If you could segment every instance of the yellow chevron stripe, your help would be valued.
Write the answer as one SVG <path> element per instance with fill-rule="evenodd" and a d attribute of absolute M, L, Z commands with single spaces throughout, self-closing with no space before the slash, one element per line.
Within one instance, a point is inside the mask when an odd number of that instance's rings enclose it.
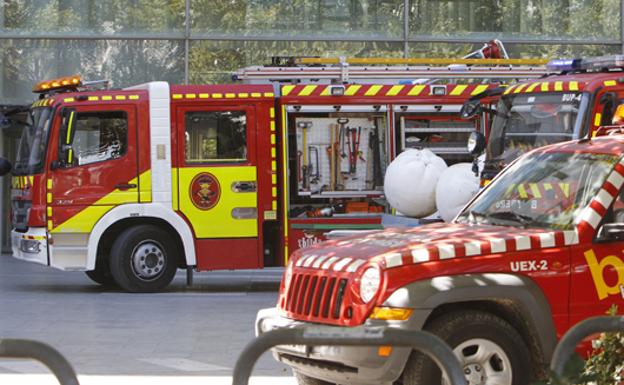
<path fill-rule="evenodd" d="M 540 82 L 535 82 L 531 84 L 525 89 L 525 93 L 532 93 L 540 84 Z"/>
<path fill-rule="evenodd" d="M 614 86 L 618 83 L 614 80 L 608 80 L 604 81 L 604 86 Z"/>
<path fill-rule="evenodd" d="M 506 95 L 512 92 L 512 90 L 516 87 L 515 85 L 510 87 L 509 87 L 505 90 L 503 94 Z"/>
<path fill-rule="evenodd" d="M 451 96 L 458 96 L 462 94 L 468 86 L 466 85 L 456 85 L 450 93 Z"/>
<path fill-rule="evenodd" d="M 471 93 L 471 95 L 476 95 L 481 93 L 487 90 L 489 86 L 487 85 L 478 85 Z"/>
<path fill-rule="evenodd" d="M 530 183 L 529 186 L 533 195 L 534 198 L 540 199 L 542 196 L 540 191 L 536 183 Z"/>
<path fill-rule="evenodd" d="M 331 86 L 326 86 L 320 94 L 322 96 L 330 96 L 331 94 Z"/>
<path fill-rule="evenodd" d="M 381 85 L 373 85 L 365 92 L 365 96 L 376 96 L 383 86 Z"/>
<path fill-rule="evenodd" d="M 424 90 L 426 86 L 424 85 L 414 85 L 408 93 L 409 96 L 417 96 Z"/>
<path fill-rule="evenodd" d="M 601 122 L 602 118 L 602 117 L 601 113 L 596 113 L 595 115 L 594 122 L 594 126 L 599 126 Z"/>
<path fill-rule="evenodd" d="M 289 95 L 290 93 L 295 87 L 294 85 L 286 85 L 282 87 L 282 95 L 285 96 Z"/>
<path fill-rule="evenodd" d="M 361 87 L 361 85 L 349 85 L 345 91 L 345 95 L 350 96 L 352 96 L 356 94 L 357 92 Z"/>
<path fill-rule="evenodd" d="M 561 81 L 556 81 L 554 84 L 554 90 L 559 92 L 562 91 L 563 91 L 563 82 Z"/>
<path fill-rule="evenodd" d="M 578 86 L 578 82 L 576 81 L 570 81 L 569 84 L 569 90 L 572 91 L 577 91 L 579 90 Z"/>
<path fill-rule="evenodd" d="M 318 87 L 315 85 L 307 85 L 299 92 L 299 96 L 308 96 Z"/>
<path fill-rule="evenodd" d="M 402 85 L 394 85 L 396 86 L 392 86 L 390 90 L 386 93 L 386 96 L 395 96 L 406 86 Z"/>
<path fill-rule="evenodd" d="M 549 83 L 547 82 L 542 82 L 541 85 L 540 90 L 543 92 L 548 92 L 549 90 Z"/>
<path fill-rule="evenodd" d="M 518 85 L 514 91 L 514 94 L 518 94 L 518 93 L 522 92 L 522 90 L 528 85 L 525 83 Z"/>

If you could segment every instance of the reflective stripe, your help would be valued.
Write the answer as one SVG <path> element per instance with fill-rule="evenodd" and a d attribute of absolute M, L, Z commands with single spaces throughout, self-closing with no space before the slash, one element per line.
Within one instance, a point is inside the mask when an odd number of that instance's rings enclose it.
<path fill-rule="evenodd" d="M 488 89 L 489 86 L 487 85 L 478 85 L 471 93 L 471 95 L 476 95 L 481 93 Z"/>
<path fill-rule="evenodd" d="M 417 96 L 423 91 L 426 86 L 424 85 L 416 85 L 412 87 L 412 88 L 408 93 L 409 96 Z"/>
<path fill-rule="evenodd" d="M 390 253 L 392 254 L 387 254 L 383 256 L 387 268 L 390 268 L 402 265 L 403 264 L 401 254 L 397 253 Z"/>
<path fill-rule="evenodd" d="M 355 95 L 357 92 L 361 87 L 361 85 L 349 85 L 345 91 L 345 95 L 350 96 Z"/>
<path fill-rule="evenodd" d="M 381 90 L 382 86 L 380 85 L 373 85 L 369 87 L 369 89 L 365 92 L 365 96 L 375 96 Z"/>
<path fill-rule="evenodd" d="M 450 93 L 451 96 L 458 96 L 462 94 L 468 86 L 466 85 L 456 85 L 452 91 Z"/>
<path fill-rule="evenodd" d="M 516 250 L 520 251 L 521 250 L 527 250 L 531 248 L 531 246 L 530 237 L 526 236 L 517 236 L 513 238 L 515 238 L 516 246 Z"/>
<path fill-rule="evenodd" d="M 404 87 L 404 85 L 394 85 L 396 86 L 392 86 L 390 90 L 385 94 L 388 96 L 396 96 Z"/>
<path fill-rule="evenodd" d="M 429 261 L 430 257 L 429 250 L 425 248 L 418 248 L 420 249 L 415 249 L 410 253 L 412 253 L 413 261 L 414 263 L 425 262 Z"/>

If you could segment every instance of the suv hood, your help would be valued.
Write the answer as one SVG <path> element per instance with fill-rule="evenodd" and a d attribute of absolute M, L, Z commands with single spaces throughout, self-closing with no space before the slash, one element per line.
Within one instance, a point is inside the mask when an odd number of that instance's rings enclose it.
<path fill-rule="evenodd" d="M 363 235 L 324 242 L 298 251 L 293 256 L 293 263 L 300 268 L 312 268 L 354 272 L 368 261 L 378 262 L 385 269 L 431 261 L 474 257 L 495 254 L 560 247 L 578 243 L 578 234 L 576 230 L 566 231 L 533 228 L 529 229 L 502 226 L 447 223 L 437 223 L 413 228 L 388 229 Z"/>

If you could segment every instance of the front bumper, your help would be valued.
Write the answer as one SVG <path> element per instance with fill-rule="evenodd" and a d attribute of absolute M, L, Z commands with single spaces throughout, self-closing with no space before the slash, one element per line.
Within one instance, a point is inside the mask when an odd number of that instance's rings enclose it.
<path fill-rule="evenodd" d="M 318 346 L 308 347 L 284 345 L 273 348 L 272 352 L 275 359 L 288 365 L 300 373 L 315 378 L 334 383 L 345 383 L 357 385 L 368 385 L 389 384 L 397 380 L 402 372 L 410 352 L 409 348 L 393 348 L 391 354 L 387 357 L 379 357 L 377 346 Z M 279 314 L 277 308 L 261 309 L 256 318 L 256 336 L 272 330 L 282 328 L 301 327 L 312 324 L 285 318 Z M 374 324 L 367 320 L 366 326 L 386 326 L 401 327 L 407 324 L 376 321 Z"/>
<path fill-rule="evenodd" d="M 40 228 L 32 227 L 25 233 L 12 230 L 11 234 L 12 253 L 15 258 L 44 265 L 49 265 L 47 232 L 45 228 Z"/>

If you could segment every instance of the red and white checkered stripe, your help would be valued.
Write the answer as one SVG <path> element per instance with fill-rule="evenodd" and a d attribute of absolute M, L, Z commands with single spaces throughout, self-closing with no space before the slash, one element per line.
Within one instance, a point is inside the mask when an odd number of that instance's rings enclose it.
<path fill-rule="evenodd" d="M 431 245 L 423 244 L 414 247 L 405 252 L 392 252 L 380 255 L 375 258 L 383 263 L 387 269 L 405 265 L 458 258 L 532 250 L 537 250 L 579 244 L 579 236 L 576 230 L 565 231 L 543 232 L 535 234 L 523 235 L 512 235 L 502 238 L 492 238 L 480 240 L 470 240 L 459 242 L 450 242 Z M 296 263 L 297 267 L 312 268 L 337 271 L 354 272 L 361 266 L 365 264 L 367 260 L 358 258 L 311 254 L 302 256 Z"/>
<path fill-rule="evenodd" d="M 599 191 L 586 208 L 581 214 L 577 225 L 580 233 L 587 233 L 587 237 L 593 237 L 594 234 L 601 220 L 616 197 L 620 189 L 624 183 L 624 159 L 622 159 L 614 168 Z"/>

